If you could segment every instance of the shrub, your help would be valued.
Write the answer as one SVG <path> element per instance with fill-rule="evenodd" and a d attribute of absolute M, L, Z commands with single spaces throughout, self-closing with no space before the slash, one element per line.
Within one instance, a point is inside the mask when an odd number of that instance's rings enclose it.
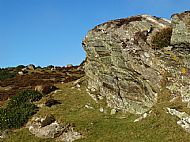
<path fill-rule="evenodd" d="M 18 65 L 16 68 L 16 70 L 21 70 L 27 66 L 22 65 Z"/>
<path fill-rule="evenodd" d="M 12 78 L 16 76 L 16 73 L 11 72 L 4 69 L 1 69 L 0 72 L 0 80 L 4 80 L 10 78 Z"/>
<path fill-rule="evenodd" d="M 42 94 L 41 94 L 38 92 L 29 90 L 25 90 L 20 92 L 16 95 L 11 97 L 11 99 L 8 104 L 8 107 L 14 107 L 21 106 L 23 104 L 30 102 L 32 102 L 40 100 L 42 98 Z"/>
<path fill-rule="evenodd" d="M 168 27 L 169 28 L 164 28 L 162 29 L 158 32 L 152 37 L 152 43 L 153 47 L 158 48 L 166 47 L 170 45 L 170 41 L 172 33 L 172 28 Z"/>
<path fill-rule="evenodd" d="M 34 91 L 23 91 L 12 97 L 8 104 L 6 108 L 0 108 L 0 128 L 1 130 L 15 128 L 19 128 L 25 124 L 31 116 L 37 112 L 38 110 L 37 106 L 36 106 L 30 102 L 32 102 L 41 99 L 42 95 L 41 94 Z"/>

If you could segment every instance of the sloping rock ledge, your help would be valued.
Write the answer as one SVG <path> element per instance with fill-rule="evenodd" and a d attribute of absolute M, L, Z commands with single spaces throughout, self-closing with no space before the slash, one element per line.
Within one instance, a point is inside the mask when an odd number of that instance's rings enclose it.
<path fill-rule="evenodd" d="M 189 85 L 190 79 L 189 73 L 190 63 L 190 37 L 189 39 L 190 31 L 190 12 L 188 11 L 181 13 L 172 15 L 171 22 L 165 19 L 147 15 L 140 15 L 127 18 L 109 21 L 97 26 L 88 32 L 82 43 L 87 57 L 86 62 L 84 67 L 86 75 L 88 78 L 88 89 L 92 97 L 97 100 L 104 98 L 106 101 L 108 106 L 115 109 L 136 114 L 143 114 L 156 104 L 158 96 L 165 87 L 169 89 L 171 93 L 171 99 L 177 96 L 181 97 L 183 102 L 190 102 L 190 89 Z"/>

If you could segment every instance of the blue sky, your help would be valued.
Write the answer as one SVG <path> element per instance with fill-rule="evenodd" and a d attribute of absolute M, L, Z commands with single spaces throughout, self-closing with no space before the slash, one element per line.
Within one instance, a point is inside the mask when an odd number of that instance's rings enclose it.
<path fill-rule="evenodd" d="M 81 45 L 83 39 L 88 31 L 98 24 L 114 19 L 122 18 L 134 15 L 143 14 L 148 14 L 169 19 L 172 14 L 188 10 L 190 10 L 190 0 L 0 0 L 0 67 L 5 67 L 16 66 L 21 64 L 26 65 L 31 63 L 36 65 L 43 66 L 51 65 L 62 66 L 69 64 L 80 64 L 85 57 L 85 53 Z"/>

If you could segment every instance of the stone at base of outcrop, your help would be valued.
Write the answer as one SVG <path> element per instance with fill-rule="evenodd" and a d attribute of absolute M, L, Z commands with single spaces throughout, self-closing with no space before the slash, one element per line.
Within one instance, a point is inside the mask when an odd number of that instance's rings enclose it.
<path fill-rule="evenodd" d="M 8 130 L 0 130 L 0 139 L 3 139 L 7 137 Z"/>
<path fill-rule="evenodd" d="M 31 121 L 29 122 L 28 122 L 27 126 L 29 129 L 29 131 L 37 137 L 44 138 L 54 138 L 58 141 L 71 142 L 78 139 L 82 138 L 82 135 L 78 132 L 74 131 L 74 129 L 70 124 L 63 126 L 56 121 L 55 120 L 51 115 L 49 117 L 49 115 L 43 118 L 41 117 L 33 117 Z"/>
<path fill-rule="evenodd" d="M 186 114 L 188 113 L 178 111 L 174 109 L 168 108 L 167 109 L 168 113 L 172 115 L 176 116 L 181 120 L 177 121 L 177 124 L 181 126 L 183 129 L 189 133 L 190 133 L 190 115 Z"/>
<path fill-rule="evenodd" d="M 71 128 L 67 131 L 69 132 L 64 132 L 55 140 L 57 141 L 72 142 L 74 141 L 82 138 L 82 135 L 78 132 L 74 131 L 73 128 Z"/>
<path fill-rule="evenodd" d="M 145 113 L 141 116 L 138 118 L 134 120 L 134 122 L 138 122 L 144 119 L 151 114 L 152 110 L 150 111 Z"/>

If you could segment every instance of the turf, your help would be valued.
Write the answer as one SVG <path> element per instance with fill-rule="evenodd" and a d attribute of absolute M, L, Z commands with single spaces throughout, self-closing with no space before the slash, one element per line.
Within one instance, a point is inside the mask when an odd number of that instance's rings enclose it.
<path fill-rule="evenodd" d="M 177 118 L 166 113 L 165 107 L 169 106 L 175 108 L 175 107 L 179 108 L 184 111 L 189 112 L 186 108 L 184 104 L 179 101 L 169 103 L 168 98 L 169 93 L 167 90 L 163 90 L 160 95 L 157 103 L 152 109 L 152 113 L 146 118 L 139 122 L 132 122 L 140 116 L 127 113 L 128 114 L 123 114 L 120 112 L 118 112 L 114 115 L 110 115 L 110 109 L 106 107 L 106 103 L 104 101 L 97 103 L 90 97 L 86 91 L 85 83 L 81 84 L 80 90 L 74 87 L 72 82 L 69 83 L 57 84 L 57 86 L 60 90 L 47 96 L 40 100 L 37 104 L 42 104 L 50 97 L 57 100 L 62 104 L 58 104 L 51 107 L 47 107 L 45 106 L 39 109 L 37 116 L 44 116 L 48 114 L 54 115 L 56 119 L 61 123 L 65 124 L 70 123 L 76 127 L 74 129 L 83 134 L 83 139 L 78 140 L 75 142 L 186 142 L 190 140 L 190 135 L 186 132 L 179 126 L 176 123 L 178 119 Z M 37 138 L 31 134 L 29 132 L 26 128 L 21 128 L 23 129 L 16 130 L 10 133 L 7 138 L 2 141 L 5 142 L 53 142 L 56 140 L 50 139 L 43 139 Z M 104 114 L 99 111 L 100 107 L 104 107 Z M 90 109 L 86 108 L 85 105 L 88 105 L 94 108 Z"/>

